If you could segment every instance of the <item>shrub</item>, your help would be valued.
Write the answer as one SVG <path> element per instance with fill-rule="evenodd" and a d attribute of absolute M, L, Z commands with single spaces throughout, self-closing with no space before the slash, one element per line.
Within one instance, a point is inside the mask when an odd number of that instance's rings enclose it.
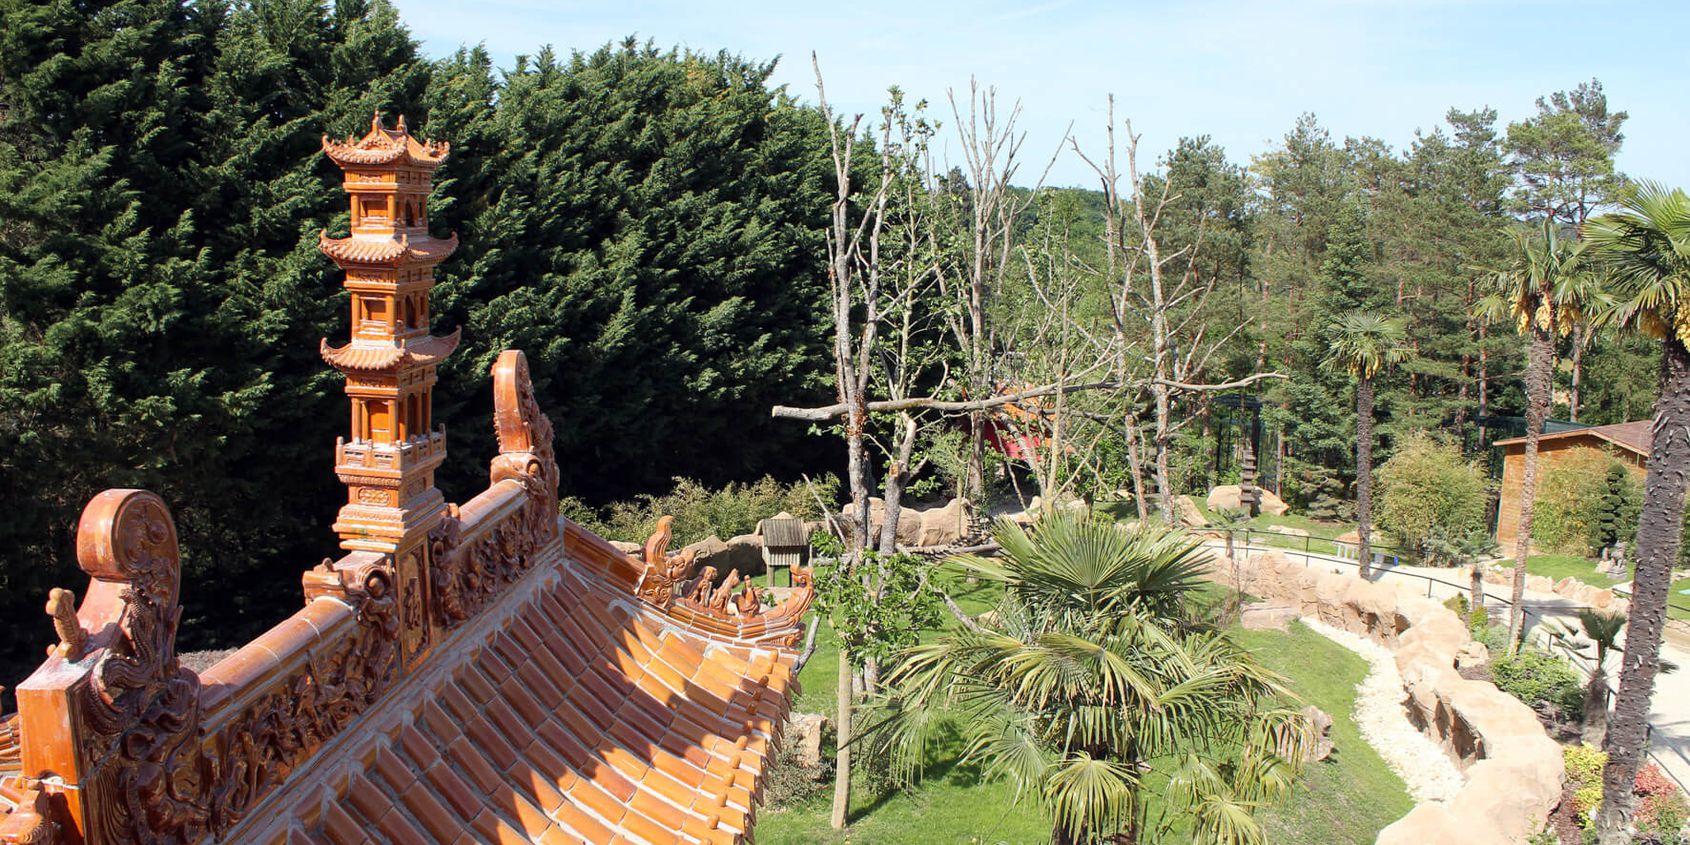
<path fill-rule="evenodd" d="M 1456 613 L 1459 617 L 1466 618 L 1470 618 L 1469 603 L 1469 599 L 1465 593 L 1457 593 L 1444 601 L 1443 605 Z"/>
<path fill-rule="evenodd" d="M 1663 842 L 1679 842 L 1678 832 L 1690 817 L 1690 805 L 1676 785 L 1652 763 L 1645 763 L 1638 769 L 1633 788 L 1638 801 L 1634 818 L 1639 833 L 1647 836 L 1638 841 Z M 1603 798 L 1602 770 L 1607 761 L 1608 754 L 1588 745 L 1568 746 L 1562 751 L 1568 784 L 1573 788 L 1574 808 L 1581 824 L 1588 829 L 1593 824 L 1593 815 Z"/>
<path fill-rule="evenodd" d="M 1586 446 L 1567 451 L 1555 461 L 1545 463 L 1533 507 L 1532 540 L 1546 549 L 1558 553 L 1593 556 L 1614 539 L 1629 537 L 1634 532 L 1637 507 L 1641 495 L 1640 484 L 1618 459 L 1602 450 Z"/>
<path fill-rule="evenodd" d="M 1435 536 L 1465 536 L 1484 530 L 1488 483 L 1484 473 L 1476 463 L 1465 461 L 1456 446 L 1427 434 L 1414 434 L 1399 442 L 1395 454 L 1378 469 L 1378 492 L 1375 515 L 1380 528 L 1393 536 L 1407 549 L 1425 554 L 1429 540 Z M 1439 558 L 1433 563 L 1449 563 L 1447 559 Z"/>
<path fill-rule="evenodd" d="M 1583 691 L 1577 673 L 1562 660 L 1552 655 L 1536 651 L 1524 650 L 1512 655 L 1505 655 L 1493 661 L 1491 667 L 1496 686 L 1534 708 L 1540 703 L 1547 703 L 1563 718 L 1575 718 L 1582 710 Z"/>
<path fill-rule="evenodd" d="M 1563 753 L 1566 776 L 1569 782 L 1580 786 L 1592 783 L 1600 784 L 1602 769 L 1606 765 L 1608 754 L 1595 747 L 1587 744 L 1581 744 L 1564 747 Z"/>
<path fill-rule="evenodd" d="M 1634 783 L 1634 791 L 1638 797 L 1635 821 L 1640 832 L 1675 835 L 1690 816 L 1690 806 L 1677 786 L 1652 763 L 1646 763 L 1639 768 Z"/>
<path fill-rule="evenodd" d="M 836 477 L 829 475 L 816 479 L 814 493 L 803 481 L 784 485 L 767 476 L 752 483 L 731 483 L 715 491 L 692 479 L 676 478 L 673 490 L 661 496 L 646 494 L 629 501 L 616 502 L 602 509 L 594 509 L 574 497 L 560 503 L 561 512 L 609 539 L 641 542 L 655 530 L 657 520 L 664 515 L 673 516 L 672 541 L 676 547 L 701 540 L 713 534 L 724 539 L 754 531 L 758 521 L 784 511 L 803 519 L 819 519 L 824 516 L 817 499 L 831 507 L 837 502 L 839 483 Z"/>

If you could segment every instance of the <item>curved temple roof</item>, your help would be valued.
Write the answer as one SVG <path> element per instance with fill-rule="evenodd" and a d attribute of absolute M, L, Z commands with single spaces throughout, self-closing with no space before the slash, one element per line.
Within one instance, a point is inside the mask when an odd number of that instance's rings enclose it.
<path fill-rule="evenodd" d="M 385 165 L 406 165 L 433 168 L 444 162 L 451 150 L 447 142 L 420 142 L 411 136 L 404 117 L 400 117 L 395 129 L 389 130 L 383 125 L 380 111 L 373 114 L 370 132 L 361 138 L 331 139 L 326 135 L 322 137 L 322 148 L 331 160 L 344 167 L 355 167 Z"/>
<path fill-rule="evenodd" d="M 429 237 L 411 240 L 408 234 L 401 234 L 397 237 L 378 237 L 356 236 L 344 238 L 330 238 L 324 229 L 319 233 L 319 250 L 330 258 L 342 263 L 394 265 L 406 263 L 436 263 L 450 256 L 457 248 L 459 242 L 456 232 L 444 239 Z"/>

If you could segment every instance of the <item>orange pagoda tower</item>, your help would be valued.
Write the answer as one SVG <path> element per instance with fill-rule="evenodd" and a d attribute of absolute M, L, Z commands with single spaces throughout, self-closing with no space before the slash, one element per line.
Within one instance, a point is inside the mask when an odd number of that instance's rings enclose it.
<path fill-rule="evenodd" d="M 321 357 L 347 376 L 345 390 L 351 401 L 350 437 L 337 442 L 335 471 L 349 492 L 333 526 L 344 549 L 392 555 L 396 568 L 401 607 L 426 605 L 426 595 L 403 595 L 404 591 L 427 591 L 428 537 L 446 511 L 444 497 L 434 484 L 434 473 L 446 455 L 444 427 L 432 426 L 432 393 L 439 364 L 458 346 L 460 331 L 440 338 L 429 333 L 429 298 L 435 267 L 455 250 L 458 238 L 437 239 L 428 230 L 427 202 L 434 170 L 449 156 L 448 143 L 420 142 L 410 135 L 402 115 L 393 131 L 385 128 L 378 111 L 363 139 L 323 140 L 324 153 L 346 173 L 343 185 L 351 200 L 351 234 L 343 239 L 320 234 L 319 246 L 346 274 L 344 285 L 351 296 L 351 341 L 337 348 L 322 340 Z M 427 629 L 420 626 L 403 634 L 407 663 L 428 646 Z"/>

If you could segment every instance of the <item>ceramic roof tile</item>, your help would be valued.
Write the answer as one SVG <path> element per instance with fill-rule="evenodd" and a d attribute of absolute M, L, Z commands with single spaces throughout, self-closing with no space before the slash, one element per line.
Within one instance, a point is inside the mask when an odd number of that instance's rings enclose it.
<path fill-rule="evenodd" d="M 631 601 L 619 582 L 565 560 L 551 579 L 529 599 L 500 609 L 505 617 L 475 641 L 459 647 L 459 664 L 438 671 L 438 687 L 413 693 L 405 723 L 371 757 L 367 772 L 354 776 L 342 801 L 314 827 L 333 842 L 352 836 L 349 819 L 366 831 L 423 835 L 436 843 L 468 825 L 480 841 L 690 843 L 743 841 L 753 820 L 763 756 L 771 749 L 773 719 L 784 717 L 790 650 L 723 641 L 680 625 L 657 607 Z"/>

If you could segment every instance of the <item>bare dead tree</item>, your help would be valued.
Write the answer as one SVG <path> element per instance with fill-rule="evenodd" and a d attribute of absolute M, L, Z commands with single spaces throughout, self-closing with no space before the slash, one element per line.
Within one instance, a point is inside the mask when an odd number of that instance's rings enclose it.
<path fill-rule="evenodd" d="M 990 319 L 990 304 L 1012 264 L 1016 222 L 1022 217 L 1057 157 L 1053 154 L 1033 190 L 1016 191 L 1011 184 L 1020 169 L 1020 152 L 1026 136 L 1015 127 L 1020 114 L 1019 102 L 1000 115 L 995 89 L 970 80 L 966 111 L 953 90 L 947 93 L 968 184 L 963 189 L 953 185 L 944 195 L 953 200 L 952 214 L 959 219 L 954 260 L 940 264 L 943 292 L 956 298 L 960 306 L 952 319 L 952 331 L 963 356 L 964 376 L 968 397 L 989 397 L 994 391 L 993 363 L 998 339 Z M 984 495 L 985 432 L 988 424 L 985 409 L 974 409 L 967 414 L 969 438 L 965 486 L 967 495 L 979 502 Z"/>
<path fill-rule="evenodd" d="M 1138 165 L 1139 134 L 1134 133 L 1130 119 L 1124 123 L 1127 195 L 1121 193 L 1116 162 L 1117 149 L 1112 95 L 1109 99 L 1107 147 L 1101 162 L 1088 157 L 1075 140 L 1071 147 L 1097 174 L 1106 196 L 1106 232 L 1111 272 L 1119 272 L 1110 302 L 1112 327 L 1117 334 L 1117 380 L 1124 385 L 1140 385 L 1151 394 L 1154 414 L 1151 442 L 1158 508 L 1165 522 L 1175 521 L 1170 466 L 1171 439 L 1189 420 L 1174 420 L 1174 402 L 1183 395 L 1238 389 L 1266 379 L 1284 379 L 1283 374 L 1259 371 L 1240 378 L 1216 382 L 1206 380 L 1215 355 L 1249 324 L 1243 318 L 1217 336 L 1210 332 L 1205 305 L 1217 281 L 1198 273 L 1197 257 L 1202 243 L 1202 225 L 1192 243 L 1166 252 L 1157 237 L 1158 225 L 1175 198 L 1166 179 L 1155 196 L 1147 195 L 1145 178 Z M 1138 458 L 1131 458 L 1134 465 L 1135 498 L 1143 502 L 1141 471 Z M 1137 447 L 1137 432 L 1129 432 L 1129 451 Z M 1129 427 L 1134 415 L 1127 413 Z"/>
<path fill-rule="evenodd" d="M 860 578 L 871 597 L 886 574 L 862 563 L 871 548 L 894 552 L 901 491 L 921 467 L 916 455 L 921 431 L 949 415 L 979 416 L 983 411 L 1018 401 L 1104 386 L 1107 382 L 1041 384 L 1007 396 L 986 390 L 952 398 L 959 391 L 940 348 L 926 339 L 941 334 L 943 308 L 929 308 L 933 290 L 943 291 L 944 278 L 935 259 L 935 226 L 924 218 L 932 181 L 910 170 L 924 148 L 926 126 L 907 117 L 896 90 L 875 135 L 877 171 L 862 187 L 856 183 L 863 115 L 842 122 L 832 113 L 819 65 L 812 55 L 821 115 L 828 125 L 836 188 L 827 234 L 829 294 L 836 402 L 820 407 L 775 406 L 773 417 L 840 424 L 846 447 L 850 502 L 844 552 L 839 562 L 846 578 Z M 855 672 L 850 653 L 842 653 L 838 681 L 838 745 L 832 825 L 842 829 L 849 803 L 851 736 Z M 874 486 L 871 449 L 885 456 L 886 514 L 878 538 L 873 536 L 870 493 Z M 983 319 L 964 323 L 965 338 L 978 338 L 980 350 L 990 349 Z M 1007 207 L 987 217 L 1007 235 L 1015 212 Z M 994 185 L 1001 203 L 1007 202 L 1010 167 Z M 864 686 L 873 686 L 877 667 L 865 661 Z M 876 436 L 876 417 L 889 421 L 885 435 Z M 980 243 L 999 244 L 992 228 Z M 979 278 L 982 291 L 996 269 Z M 980 265 L 997 268 L 1001 258 Z M 1001 153 L 1013 158 L 1013 145 Z"/>

